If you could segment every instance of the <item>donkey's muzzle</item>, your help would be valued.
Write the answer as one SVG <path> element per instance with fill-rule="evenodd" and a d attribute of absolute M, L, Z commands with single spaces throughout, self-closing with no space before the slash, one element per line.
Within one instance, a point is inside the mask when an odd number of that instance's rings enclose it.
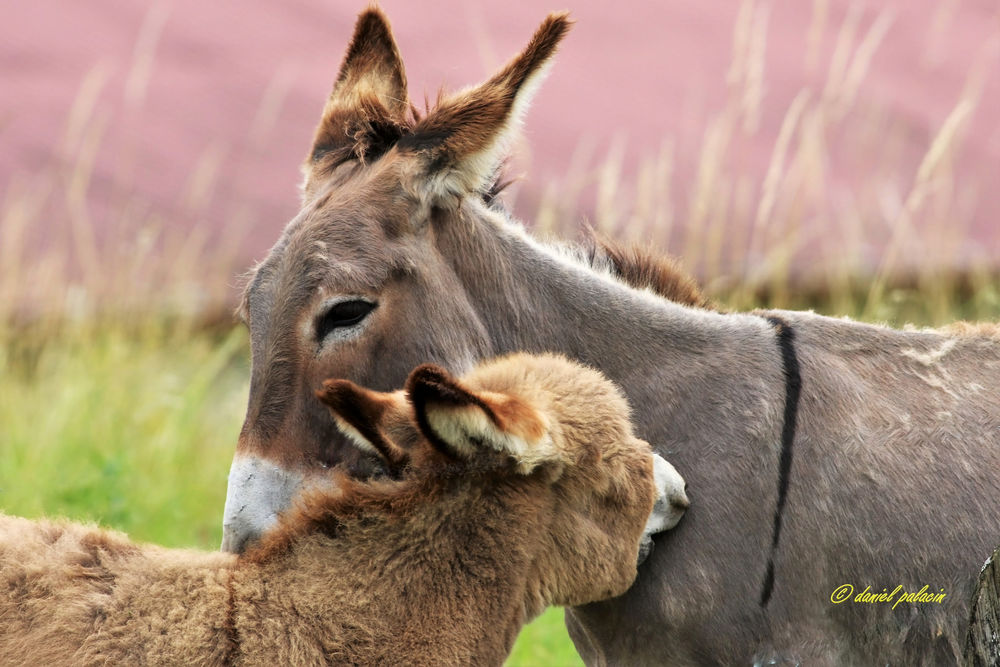
<path fill-rule="evenodd" d="M 686 491 L 687 484 L 674 467 L 662 457 L 654 453 L 653 459 L 654 484 L 657 491 L 657 497 L 640 540 L 639 557 L 638 562 L 642 563 L 652 550 L 652 535 L 675 527 L 683 516 L 690 504 Z"/>

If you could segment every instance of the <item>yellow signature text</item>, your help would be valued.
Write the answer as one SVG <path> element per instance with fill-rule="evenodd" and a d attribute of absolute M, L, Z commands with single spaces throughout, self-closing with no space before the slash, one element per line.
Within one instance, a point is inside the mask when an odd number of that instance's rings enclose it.
<path fill-rule="evenodd" d="M 886 587 L 879 592 L 873 591 L 871 586 L 866 586 L 864 590 L 856 594 L 853 584 L 843 584 L 833 591 L 830 598 L 833 604 L 840 604 L 849 601 L 860 604 L 892 604 L 892 609 L 903 603 L 915 604 L 942 603 L 947 595 L 942 587 L 938 592 L 931 591 L 929 585 L 924 585 L 919 591 L 907 592 L 902 585 L 898 585 L 891 591 Z"/>

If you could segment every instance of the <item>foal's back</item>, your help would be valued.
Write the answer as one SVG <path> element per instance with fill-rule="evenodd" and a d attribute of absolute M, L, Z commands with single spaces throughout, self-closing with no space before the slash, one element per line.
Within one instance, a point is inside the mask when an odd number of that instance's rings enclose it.
<path fill-rule="evenodd" d="M 171 617 L 176 633 L 195 633 L 191 640 L 201 647 L 220 638 L 214 636 L 223 619 L 225 595 L 216 596 L 217 604 L 203 594 L 207 582 L 223 588 L 228 564 L 236 560 L 229 554 L 195 552 L 134 545 L 123 534 L 65 521 L 30 520 L 0 514 L 0 665 L 91 664 L 91 656 L 100 655 L 99 663 L 127 664 L 129 659 L 116 648 L 121 642 L 116 634 L 128 631 L 137 639 L 131 645 L 145 654 L 168 641 L 158 632 L 144 634 L 140 627 L 150 618 Z M 184 590 L 199 592 L 195 595 L 181 595 L 184 604 L 173 603 Z"/>

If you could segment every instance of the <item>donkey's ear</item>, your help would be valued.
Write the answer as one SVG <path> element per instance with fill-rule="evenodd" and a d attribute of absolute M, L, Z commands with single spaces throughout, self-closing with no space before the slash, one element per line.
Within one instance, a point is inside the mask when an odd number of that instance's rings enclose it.
<path fill-rule="evenodd" d="M 398 142 L 399 150 L 416 153 L 423 159 L 419 179 L 431 201 L 485 191 L 506 154 L 507 146 L 516 135 L 523 115 L 534 93 L 542 80 L 558 44 L 570 28 L 571 22 L 565 12 L 550 14 L 537 30 L 527 47 L 498 73 L 484 83 L 445 99 L 407 135 Z"/>
<path fill-rule="evenodd" d="M 356 446 L 363 451 L 377 455 L 392 468 L 398 468 L 406 464 L 409 456 L 385 434 L 382 426 L 388 411 L 399 408 L 400 398 L 395 395 L 371 391 L 358 386 L 347 380 L 327 380 L 317 394 L 318 398 L 328 406 L 340 431 Z"/>
<path fill-rule="evenodd" d="M 501 393 L 469 390 L 441 367 L 428 364 L 419 367 L 409 374 L 406 387 L 421 433 L 436 447 L 450 456 L 467 460 L 475 457 L 483 446 L 509 455 L 517 461 L 519 472 L 528 474 L 539 464 L 556 457 L 557 453 L 551 439 L 548 424 L 543 415 L 518 397 Z"/>
<path fill-rule="evenodd" d="M 340 72 L 324 109 L 321 121 L 317 129 L 312 151 L 306 165 L 307 169 L 330 153 L 343 157 L 354 156 L 363 159 L 375 150 L 382 152 L 393 142 L 401 135 L 410 109 L 404 67 L 387 18 L 381 10 L 373 7 L 360 14 Z"/>

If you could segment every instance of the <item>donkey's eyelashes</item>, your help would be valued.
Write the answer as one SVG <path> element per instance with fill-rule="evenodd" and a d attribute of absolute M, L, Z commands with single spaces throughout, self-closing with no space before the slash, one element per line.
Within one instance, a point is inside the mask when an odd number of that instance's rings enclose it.
<path fill-rule="evenodd" d="M 315 325 L 316 341 L 321 342 L 334 331 L 354 326 L 360 323 L 377 307 L 376 303 L 360 299 L 349 299 L 335 303 L 329 307 L 316 318 Z"/>

